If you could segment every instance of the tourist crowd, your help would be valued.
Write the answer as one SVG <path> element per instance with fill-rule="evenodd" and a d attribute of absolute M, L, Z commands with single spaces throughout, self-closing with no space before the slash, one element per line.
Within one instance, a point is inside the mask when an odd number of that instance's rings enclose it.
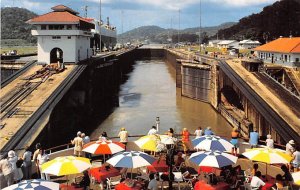
<path fill-rule="evenodd" d="M 49 161 L 49 156 L 41 144 L 37 143 L 35 147 L 36 150 L 32 153 L 29 149 L 29 147 L 25 148 L 25 152 L 19 158 L 13 150 L 7 152 L 7 156 L 3 154 L 0 155 L 0 189 L 19 182 L 23 179 L 28 179 L 32 178 L 32 163 L 36 165 L 37 170 L 36 172 L 40 177 L 41 179 L 50 180 L 49 176 L 41 171 L 41 165 L 48 161 Z M 280 166 L 284 174 L 285 175 L 277 174 L 273 185 L 274 189 L 279 189 L 285 186 L 289 186 L 292 188 L 293 179 L 291 176 L 290 170 L 294 172 L 299 171 L 300 165 L 300 154 L 299 149 L 294 140 L 290 140 L 286 145 L 286 150 L 284 151 L 293 158 L 290 164 Z M 187 128 L 183 128 L 179 136 L 181 136 L 181 140 L 177 142 L 176 136 L 172 127 L 164 134 L 175 140 L 176 144 L 181 143 L 183 149 L 183 153 L 177 150 L 176 159 L 171 165 L 178 167 L 184 163 L 186 158 L 193 148 L 190 137 L 191 135 Z M 90 142 L 90 138 L 78 130 L 76 137 L 71 142 L 74 146 L 74 156 L 84 156 L 91 159 L 92 158 L 90 153 L 83 154 L 82 150 L 84 145 Z M 247 177 L 250 185 L 252 189 L 258 189 L 265 185 L 265 183 L 262 177 L 261 171 L 258 170 L 258 164 L 254 164 L 250 175 L 246 176 L 243 173 L 244 179 Z M 231 185 L 237 184 L 237 180 L 242 181 L 238 177 L 241 173 L 241 168 L 239 167 L 223 167 L 220 175 Z M 238 156 L 238 151 L 241 135 L 238 128 L 234 128 L 231 133 L 231 139 L 230 141 L 233 146 L 231 154 Z M 213 135 L 215 134 L 209 126 L 204 131 L 200 126 L 194 131 L 195 138 L 199 138 L 205 135 Z M 255 130 L 250 133 L 249 143 L 252 148 L 256 148 L 259 143 L 259 133 Z M 128 142 L 129 133 L 125 128 L 121 128 L 118 134 L 121 143 L 125 144 L 125 149 Z M 157 182 L 158 178 L 154 174 L 150 173 L 147 188 L 155 190 L 158 186 Z M 267 135 L 267 138 L 265 142 L 266 147 L 270 148 L 274 148 L 274 141 L 271 135 Z M 147 135 L 158 135 L 158 126 L 152 126 Z M 99 141 L 103 141 L 110 140 L 106 132 L 103 132 L 99 137 Z"/>

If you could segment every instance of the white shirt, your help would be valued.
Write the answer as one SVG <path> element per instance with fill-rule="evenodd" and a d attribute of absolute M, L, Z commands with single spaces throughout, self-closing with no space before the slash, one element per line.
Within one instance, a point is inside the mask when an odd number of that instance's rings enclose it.
<path fill-rule="evenodd" d="M 158 186 L 157 181 L 156 179 L 152 179 L 149 183 L 148 185 L 148 189 L 151 190 L 158 190 Z"/>
<path fill-rule="evenodd" d="M 274 148 L 274 140 L 272 139 L 266 139 L 266 146 L 269 148 Z"/>
<path fill-rule="evenodd" d="M 17 164 L 18 158 L 17 156 L 13 156 L 15 157 L 8 158 L 8 162 L 9 161 L 11 165 L 13 170 L 17 169 L 16 162 Z"/>
<path fill-rule="evenodd" d="M 39 160 L 39 165 L 41 165 L 48 161 L 49 159 L 49 158 L 48 154 L 42 154 L 44 155 L 39 154 L 37 157 L 38 162 Z"/>
<path fill-rule="evenodd" d="M 292 155 L 295 150 L 295 148 L 289 143 L 287 143 L 286 146 L 286 153 L 290 155 Z"/>
<path fill-rule="evenodd" d="M 149 130 L 148 135 L 153 135 L 157 134 L 157 130 L 153 128 Z"/>
<path fill-rule="evenodd" d="M 198 137 L 202 136 L 202 130 L 197 129 L 197 131 L 196 129 L 194 133 L 196 136 L 196 138 L 200 138 Z"/>
<path fill-rule="evenodd" d="M 261 179 L 256 176 L 253 176 L 251 181 L 250 186 L 254 188 L 258 188 L 265 185 L 265 184 Z"/>
<path fill-rule="evenodd" d="M 128 132 L 126 131 L 120 131 L 118 136 L 120 137 L 120 142 L 128 142 Z"/>
<path fill-rule="evenodd" d="M 295 164 L 300 164 L 300 152 L 298 151 L 296 151 L 293 153 L 294 159 L 292 162 Z"/>
<path fill-rule="evenodd" d="M 0 160 L 0 169 L 2 172 L 4 176 L 5 176 L 13 172 L 12 166 L 8 160 L 7 159 L 4 159 Z"/>

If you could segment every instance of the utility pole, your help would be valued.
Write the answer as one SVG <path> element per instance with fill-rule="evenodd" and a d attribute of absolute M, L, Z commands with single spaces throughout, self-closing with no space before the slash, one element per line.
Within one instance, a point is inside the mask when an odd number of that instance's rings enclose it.
<path fill-rule="evenodd" d="M 101 7 L 102 9 L 101 4 L 101 0 L 99 0 L 99 34 L 100 42 L 99 49 L 101 53 L 102 49 L 102 44 L 101 29 Z"/>
<path fill-rule="evenodd" d="M 180 41 L 180 10 L 181 12 L 180 8 L 178 11 L 178 20 L 179 18 L 178 25 L 178 44 Z"/>
<path fill-rule="evenodd" d="M 123 36 L 123 16 L 124 12 L 122 9 L 121 14 L 121 30 Z M 123 45 L 123 38 L 122 36 L 121 41 L 122 47 Z"/>
<path fill-rule="evenodd" d="M 199 0 L 199 56 L 201 53 L 201 23 L 202 25 L 201 20 L 202 20 L 201 15 L 201 7 L 202 9 L 201 4 L 201 0 Z"/>

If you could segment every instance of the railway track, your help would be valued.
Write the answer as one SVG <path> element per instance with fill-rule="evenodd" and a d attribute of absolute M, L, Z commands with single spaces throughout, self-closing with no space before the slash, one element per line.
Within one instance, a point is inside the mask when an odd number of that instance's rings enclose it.
<path fill-rule="evenodd" d="M 1 102 L 1 109 L 0 120 L 10 117 L 15 114 L 18 110 L 17 105 L 23 100 L 37 88 L 42 82 L 27 82 L 21 86 L 15 91 L 12 92 L 3 98 L 3 100 L 5 101 Z"/>
<path fill-rule="evenodd" d="M 237 74 L 235 72 L 226 62 L 225 60 L 220 60 L 219 58 L 218 62 L 219 60 L 220 69 L 231 79 L 234 84 L 238 86 L 240 90 L 244 95 L 254 106 L 258 111 L 274 128 L 281 136 L 285 141 L 292 139 L 296 141 L 300 142 L 300 138 L 298 132 L 297 132 L 293 129 L 289 125 L 283 118 L 279 116 L 277 112 L 273 110 L 273 108 L 258 94 Z"/>

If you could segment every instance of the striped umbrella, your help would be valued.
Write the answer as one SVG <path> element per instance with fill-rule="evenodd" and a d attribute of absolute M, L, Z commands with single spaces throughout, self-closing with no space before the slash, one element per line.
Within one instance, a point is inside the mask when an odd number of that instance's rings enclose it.
<path fill-rule="evenodd" d="M 107 164 L 108 163 L 115 167 L 131 168 L 135 168 L 147 166 L 152 164 L 155 160 L 155 158 L 151 156 L 146 153 L 138 151 L 131 151 L 127 152 L 123 152 L 118 154 L 107 160 Z"/>
<path fill-rule="evenodd" d="M 283 164 L 290 163 L 290 162 L 292 159 L 292 157 L 284 152 L 275 149 L 269 148 L 252 148 L 254 149 L 250 149 L 243 153 L 244 156 L 253 161 L 263 162 L 266 163 L 266 177 L 267 175 L 267 164 Z"/>
<path fill-rule="evenodd" d="M 31 180 L 25 180 L 18 183 L 5 188 L 3 190 L 38 190 L 59 190 L 59 185 L 60 184 L 49 181 L 48 181 L 41 179 L 35 179 Z"/>
<path fill-rule="evenodd" d="M 199 149 L 206 150 L 210 150 L 215 151 L 213 150 L 224 151 L 231 151 L 233 147 L 233 145 L 228 141 L 218 136 L 212 135 L 205 135 L 203 136 L 202 136 L 193 140 L 192 139 L 192 143 L 194 147 L 194 148 Z"/>
<path fill-rule="evenodd" d="M 252 148 L 254 149 L 250 149 L 243 153 L 243 155 L 251 160 L 255 161 L 262 162 L 269 164 L 288 163 L 292 160 L 292 157 L 284 152 L 275 149 L 267 148 Z"/>
<path fill-rule="evenodd" d="M 74 174 L 80 173 L 87 169 L 91 167 L 91 164 L 89 159 L 81 157 L 68 156 L 64 156 L 62 157 L 58 157 L 52 160 L 45 163 L 41 165 L 42 171 L 43 173 L 50 174 L 58 176 Z"/>
<path fill-rule="evenodd" d="M 158 151 L 157 146 L 161 140 L 160 137 L 160 135 L 147 135 L 145 136 L 144 136 L 135 141 L 135 145 L 136 143 L 141 149 L 145 150 L 154 151 Z"/>
<path fill-rule="evenodd" d="M 120 142 L 106 141 L 95 141 L 85 144 L 82 151 L 94 154 L 114 154 L 125 150 L 125 145 Z"/>
<path fill-rule="evenodd" d="M 292 176 L 295 184 L 300 186 L 300 172 L 294 172 L 296 173 L 292 173 Z"/>
<path fill-rule="evenodd" d="M 230 154 L 218 151 L 200 151 L 192 154 L 189 159 L 193 162 L 200 166 L 206 166 L 218 168 L 234 164 L 236 163 L 238 158 L 237 157 Z"/>

